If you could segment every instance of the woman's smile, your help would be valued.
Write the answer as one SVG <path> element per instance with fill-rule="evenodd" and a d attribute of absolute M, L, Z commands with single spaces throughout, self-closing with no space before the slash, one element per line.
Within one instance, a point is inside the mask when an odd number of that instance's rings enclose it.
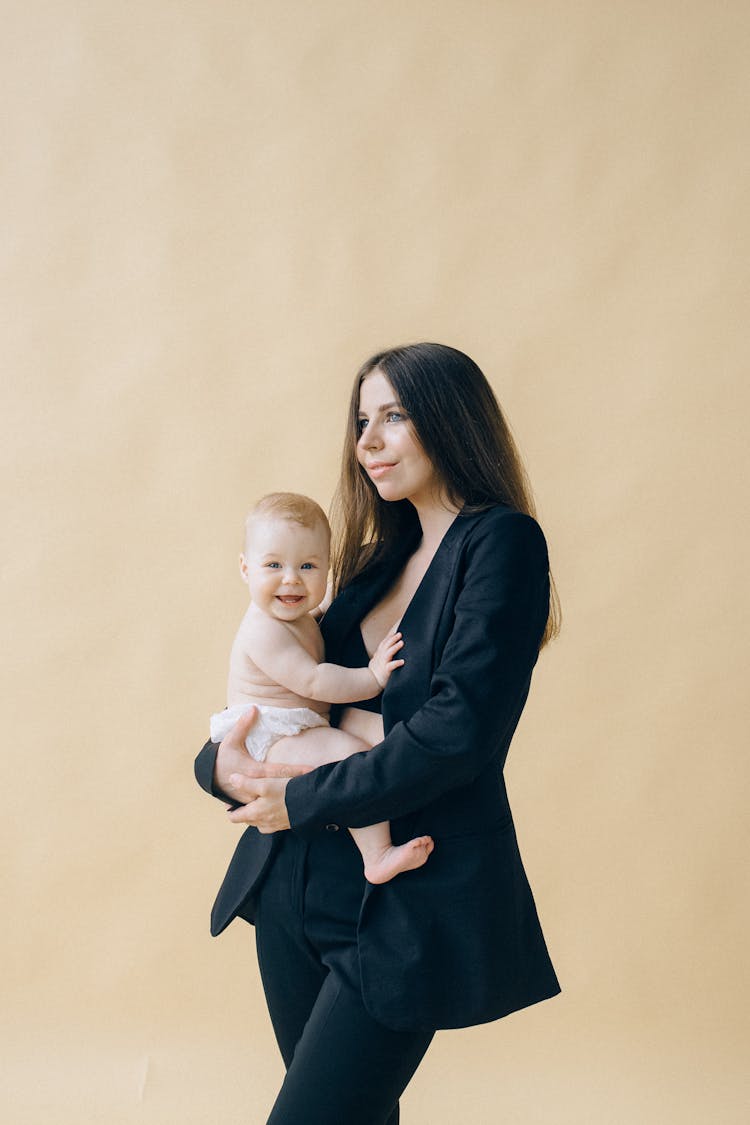
<path fill-rule="evenodd" d="M 396 463 L 394 462 L 371 462 L 366 465 L 366 470 L 371 477 L 376 479 L 381 477 L 391 469 L 395 467 Z"/>

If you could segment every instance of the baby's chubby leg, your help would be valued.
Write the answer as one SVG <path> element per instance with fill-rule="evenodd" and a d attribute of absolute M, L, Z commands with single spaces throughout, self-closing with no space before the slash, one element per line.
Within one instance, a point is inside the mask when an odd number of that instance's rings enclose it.
<path fill-rule="evenodd" d="M 368 745 L 360 739 L 339 729 L 325 726 L 309 728 L 296 734 L 283 737 L 272 745 L 266 756 L 268 761 L 289 764 L 302 764 L 314 767 L 343 760 L 355 753 L 369 749 Z"/>
<path fill-rule="evenodd" d="M 423 866 L 435 846 L 430 836 L 417 837 L 401 845 L 393 845 L 389 822 L 382 822 L 377 824 L 349 830 L 363 858 L 365 876 L 370 883 L 385 883 L 401 872 Z M 289 764 L 304 764 L 313 767 L 343 760 L 351 755 L 371 748 L 366 742 L 343 730 L 326 727 L 315 727 L 281 739 L 268 750 L 267 760 Z"/>

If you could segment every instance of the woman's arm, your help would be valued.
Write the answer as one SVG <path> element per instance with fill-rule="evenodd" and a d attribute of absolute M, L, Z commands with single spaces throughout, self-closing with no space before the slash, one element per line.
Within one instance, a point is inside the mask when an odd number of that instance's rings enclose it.
<path fill-rule="evenodd" d="M 377 747 L 288 782 L 284 796 L 291 826 L 302 835 L 312 834 L 330 821 L 353 828 L 400 816 L 425 806 L 448 790 L 471 782 L 496 753 L 518 722 L 547 618 L 549 603 L 548 557 L 544 537 L 537 523 L 525 514 L 503 512 L 480 521 L 468 544 L 463 586 L 456 603 L 454 626 L 432 680 L 430 698 L 408 721 L 397 723 Z"/>

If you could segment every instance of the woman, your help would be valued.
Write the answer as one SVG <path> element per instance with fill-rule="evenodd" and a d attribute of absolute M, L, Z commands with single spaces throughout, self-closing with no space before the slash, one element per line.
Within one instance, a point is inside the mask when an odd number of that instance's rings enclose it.
<path fill-rule="evenodd" d="M 322 622 L 328 660 L 352 666 L 361 665 L 396 621 L 405 639 L 404 663 L 379 700 L 338 711 L 333 720 L 379 743 L 371 751 L 290 779 L 251 762 L 242 748 L 247 724 L 237 726 L 218 748 L 209 742 L 195 764 L 202 787 L 236 802 L 229 819 L 250 824 L 238 846 L 212 912 L 212 933 L 217 934 L 237 915 L 254 922 L 262 980 L 287 1073 L 268 1125 L 396 1125 L 399 1099 L 437 1029 L 487 1022 L 560 992 L 520 858 L 501 770 L 523 707 L 539 649 L 557 630 L 557 599 L 551 597 L 547 553 L 518 454 L 488 382 L 474 362 L 460 352 L 438 344 L 418 344 L 382 352 L 364 363 L 355 380 L 335 514 L 334 600 Z M 390 819 L 395 841 L 430 834 L 436 846 L 425 866 L 377 887 L 364 883 L 356 850 L 342 827 L 356 827 Z"/>

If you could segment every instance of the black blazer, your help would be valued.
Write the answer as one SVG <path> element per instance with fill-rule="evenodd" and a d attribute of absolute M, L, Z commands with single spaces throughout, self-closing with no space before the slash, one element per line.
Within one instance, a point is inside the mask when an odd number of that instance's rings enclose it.
<path fill-rule="evenodd" d="M 293 831 L 306 838 L 334 823 L 352 828 L 389 819 L 396 843 L 426 832 L 434 837 L 435 849 L 425 865 L 382 885 L 366 884 L 357 932 L 364 1004 L 376 1020 L 395 1028 L 450 1028 L 485 1022 L 556 994 L 561 990 L 549 958 L 518 848 L 503 778 L 506 755 L 526 699 L 549 606 L 548 558 L 542 530 L 532 518 L 501 505 L 482 513 L 460 514 L 449 528 L 401 622 L 406 663 L 390 679 L 383 696 L 384 741 L 372 750 L 290 780 L 286 800 Z M 391 585 L 416 543 L 407 539 L 390 561 L 370 568 L 338 595 L 322 622 L 327 659 L 335 663 L 347 637 Z M 253 921 L 254 896 L 274 850 L 275 838 L 249 827 L 240 841 L 212 910 L 211 933 L 218 934 L 237 915 Z M 211 793 L 216 747 L 208 742 L 195 763 L 200 784 Z"/>

